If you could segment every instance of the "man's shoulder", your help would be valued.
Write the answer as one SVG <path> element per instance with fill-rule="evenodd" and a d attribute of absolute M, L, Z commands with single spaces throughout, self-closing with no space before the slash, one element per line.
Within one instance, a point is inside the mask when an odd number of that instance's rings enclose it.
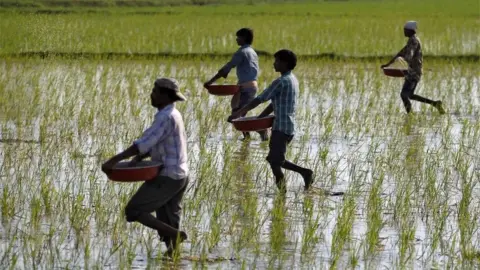
<path fill-rule="evenodd" d="M 176 122 L 182 122 L 183 120 L 183 119 L 182 115 L 180 111 L 174 107 L 170 115 L 169 114 L 169 118 Z"/>
<path fill-rule="evenodd" d="M 157 111 L 157 113 L 155 115 L 155 119 L 159 120 L 162 119 L 166 119 L 171 118 L 174 114 L 179 113 L 177 109 L 172 105 L 171 105 L 167 107 L 162 109 L 162 110 Z"/>
<path fill-rule="evenodd" d="M 413 35 L 413 36 L 409 38 L 408 42 L 413 45 L 419 45 L 421 44 L 420 40 L 417 35 Z"/>
<path fill-rule="evenodd" d="M 167 124 L 167 128 L 173 128 L 184 125 L 182 115 L 180 111 L 174 107 L 172 107 L 172 108 L 166 111 L 165 111 L 160 115 L 156 116 L 156 119 L 158 123 L 163 123 Z"/>
<path fill-rule="evenodd" d="M 172 107 L 168 114 L 169 118 L 170 117 L 178 115 L 181 116 L 181 112 L 175 107 Z"/>
<path fill-rule="evenodd" d="M 272 85 L 281 84 L 284 82 L 285 78 L 282 76 L 280 77 L 279 77 L 275 79 L 272 81 Z"/>
<path fill-rule="evenodd" d="M 253 55 L 257 56 L 257 54 L 255 50 L 250 46 L 246 47 L 242 47 L 237 51 L 240 52 L 246 55 L 248 54 L 249 55 Z"/>
<path fill-rule="evenodd" d="M 298 80 L 294 73 L 293 72 L 288 75 L 283 77 L 283 81 L 284 80 L 288 82 L 298 82 Z"/>
<path fill-rule="evenodd" d="M 298 87 L 298 80 L 294 74 L 292 73 L 289 74 L 285 76 L 282 76 L 276 79 L 272 82 L 272 85 L 277 85 L 277 86 L 285 88 L 285 89 L 296 88 Z"/>

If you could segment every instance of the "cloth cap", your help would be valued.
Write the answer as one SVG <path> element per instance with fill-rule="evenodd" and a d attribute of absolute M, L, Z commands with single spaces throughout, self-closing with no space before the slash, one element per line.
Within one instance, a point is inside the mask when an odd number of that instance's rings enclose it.
<path fill-rule="evenodd" d="M 169 78 L 159 78 L 154 82 L 155 87 L 170 89 L 170 90 L 174 91 L 174 92 L 178 99 L 182 101 L 186 101 L 186 97 L 181 93 L 180 93 L 177 81 L 175 79 Z"/>

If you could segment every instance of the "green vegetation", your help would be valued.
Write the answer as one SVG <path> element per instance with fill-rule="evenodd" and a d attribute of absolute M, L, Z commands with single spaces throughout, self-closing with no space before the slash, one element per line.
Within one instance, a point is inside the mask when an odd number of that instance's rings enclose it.
<path fill-rule="evenodd" d="M 280 3 L 289 2 L 286 0 L 261 0 L 257 1 L 249 0 L 242 1 L 234 0 L 83 0 L 77 1 L 73 0 L 39 0 L 35 1 L 23 0 L 0 0 L 0 6 L 7 7 L 33 7 L 37 8 L 44 7 L 104 7 L 148 7 L 173 6 L 194 5 L 199 6 L 208 5 L 244 3 L 248 4 L 263 3 Z"/>
<path fill-rule="evenodd" d="M 425 55 L 480 55 L 480 35 L 478 35 L 480 10 L 477 0 L 469 0 L 460 2 L 443 0 L 440 5 L 437 1 L 419 1 L 345 2 L 331 2 L 275 5 L 271 4 L 224 6 L 142 8 L 124 9 L 107 8 L 85 9 L 62 9 L 54 16 L 41 9 L 4 9 L 0 21 L 0 31 L 2 35 L 0 42 L 0 54 L 47 51 L 53 52 L 136 53 L 230 53 L 234 48 L 235 30 L 248 25 L 256 30 L 255 49 L 272 53 L 279 48 L 289 48 L 302 55 L 333 53 L 338 55 L 355 56 L 378 56 L 391 55 L 397 52 L 405 42 L 402 30 L 404 21 L 414 19 L 419 22 L 419 36 L 423 42 Z"/>
<path fill-rule="evenodd" d="M 26 7 L 1 9 L 0 22 L 0 218 L 0 269 L 104 268 L 121 269 L 141 268 L 298 269 L 404 269 L 478 269 L 480 261 L 480 120 L 480 69 L 478 62 L 438 56 L 479 54 L 478 21 L 478 1 L 416 1 L 419 2 L 362 1 L 272 5 L 268 4 L 191 7 L 111 8 Z M 432 107 L 413 103 L 414 115 L 405 115 L 399 95 L 402 80 L 383 76 L 376 58 L 372 61 L 302 58 L 295 71 L 301 88 L 297 114 L 298 132 L 287 155 L 289 159 L 315 169 L 316 176 L 313 190 L 304 194 L 302 178 L 287 172 L 287 195 L 278 195 L 268 164 L 264 160 L 268 147 L 257 138 L 247 143 L 239 142 L 240 135 L 226 120 L 229 114 L 229 97 L 210 96 L 201 84 L 227 60 L 221 55 L 235 50 L 233 34 L 246 23 L 256 29 L 256 49 L 271 53 L 282 47 L 288 47 L 303 55 L 331 52 L 348 56 L 394 55 L 404 43 L 400 27 L 406 19 L 420 20 L 420 36 L 427 55 L 439 57 L 426 58 L 424 76 L 417 90 L 421 95 L 443 100 L 448 113 L 440 116 Z M 149 106 L 149 93 L 154 79 L 159 76 L 176 77 L 189 101 L 177 105 L 183 115 L 187 131 L 192 182 L 184 200 L 182 227 L 190 234 L 179 258 L 173 262 L 161 260 L 164 249 L 155 232 L 124 220 L 123 208 L 139 184 L 112 183 L 99 169 L 103 160 L 127 146 L 150 124 L 154 110 Z M 262 54 L 259 84 L 262 89 L 277 76 L 272 69 L 273 58 Z M 108 57 L 109 53 L 179 53 L 182 57 L 155 56 L 151 59 Z M 68 59 L 51 57 L 44 59 L 19 53 L 43 51 L 77 53 Z M 345 192 L 345 196 L 326 196 L 324 190 Z M 77 59 L 80 53 L 98 53 L 94 58 Z M 64 14 L 45 14 L 45 10 L 69 12 Z M 224 82 L 235 83 L 233 72 Z"/>
<path fill-rule="evenodd" d="M 314 190 L 308 194 L 302 194 L 302 180 L 295 175 L 288 175 L 289 192 L 285 201 L 271 201 L 276 191 L 266 161 L 266 145 L 255 141 L 245 144 L 238 142 L 239 135 L 225 120 L 229 113 L 227 98 L 209 96 L 200 84 L 220 65 L 218 61 L 173 60 L 166 58 L 157 63 L 138 61 L 92 61 L 2 60 L 0 86 L 2 144 L 1 204 L 4 235 L 4 264 L 62 266 L 83 264 L 98 267 L 108 264 L 128 268 L 132 265 L 161 264 L 155 258 L 162 252 L 155 233 L 135 224 L 126 224 L 122 216 L 122 209 L 137 185 L 108 183 L 98 167 L 105 158 L 129 144 L 150 123 L 152 111 L 148 102 L 151 81 L 159 74 L 178 78 L 190 102 L 180 103 L 189 136 L 190 161 L 194 182 L 185 199 L 183 227 L 191 234 L 191 240 L 184 245 L 183 264 L 188 258 L 195 267 L 205 264 L 222 265 L 241 264 L 260 267 L 328 266 L 331 262 L 341 268 L 353 262 L 373 268 L 379 263 L 393 265 L 458 265 L 465 270 L 474 266 L 478 243 L 478 194 L 480 125 L 478 121 L 478 101 L 469 97 L 478 96 L 479 68 L 474 64 L 450 65 L 438 64 L 434 72 L 427 72 L 420 88 L 422 94 L 446 100 L 450 114 L 441 117 L 430 107 L 414 105 L 417 114 L 406 118 L 398 94 L 402 80 L 384 77 L 374 65 L 365 64 L 347 67 L 340 63 L 322 61 L 301 64 L 296 72 L 299 76 L 302 90 L 298 113 L 299 132 L 289 154 L 290 158 L 315 168 L 317 179 Z M 270 68 L 272 60 L 263 60 L 262 87 L 276 76 Z M 324 196 L 320 188 L 346 192 L 344 200 Z M 295 254 L 302 256 L 300 261 L 293 259 Z M 354 257 L 345 261 L 346 252 Z M 445 79 L 452 73 L 462 75 Z"/>

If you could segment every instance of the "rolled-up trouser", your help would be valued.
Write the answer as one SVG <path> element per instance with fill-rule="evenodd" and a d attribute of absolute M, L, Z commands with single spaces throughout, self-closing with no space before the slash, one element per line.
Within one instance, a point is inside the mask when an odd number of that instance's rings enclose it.
<path fill-rule="evenodd" d="M 255 98 L 255 95 L 258 89 L 258 85 L 256 81 L 250 81 L 242 83 L 239 84 L 240 88 L 240 90 L 232 97 L 231 104 L 232 113 L 240 109 L 246 105 L 252 100 Z"/>
<path fill-rule="evenodd" d="M 144 182 L 130 200 L 125 209 L 126 221 L 131 222 L 135 221 L 140 214 L 145 212 L 148 213 L 156 212 L 157 219 L 178 230 L 179 227 L 181 211 L 181 202 L 188 183 L 188 177 L 178 180 L 165 176 L 158 175 L 155 179 Z M 158 233 L 162 241 L 168 246 L 175 240 Z"/>
<path fill-rule="evenodd" d="M 433 105 L 434 101 L 424 97 L 414 94 L 414 93 L 419 81 L 418 80 L 410 79 L 405 79 L 405 81 L 403 85 L 402 90 L 400 95 L 407 113 L 411 112 L 412 106 L 410 100 L 414 100 L 420 102 Z"/>
<path fill-rule="evenodd" d="M 281 131 L 273 130 L 270 138 L 269 145 L 269 152 L 266 159 L 272 167 L 279 167 L 283 166 L 286 159 L 286 153 L 288 144 L 291 142 L 294 136 L 292 135 L 288 135 Z"/>
<path fill-rule="evenodd" d="M 255 97 L 257 90 L 257 88 L 241 88 L 239 92 L 232 98 L 231 109 L 232 107 L 232 113 L 240 109 L 245 106 L 252 101 Z M 242 117 L 246 115 L 245 113 Z"/>

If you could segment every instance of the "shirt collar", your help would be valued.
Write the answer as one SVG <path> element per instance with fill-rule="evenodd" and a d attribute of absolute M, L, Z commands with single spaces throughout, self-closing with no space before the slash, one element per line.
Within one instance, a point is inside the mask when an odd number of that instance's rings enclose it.
<path fill-rule="evenodd" d="M 239 48 L 242 49 L 247 48 L 251 46 L 250 44 L 246 44 L 244 45 L 243 45 Z"/>
<path fill-rule="evenodd" d="M 282 76 L 287 76 L 291 74 L 292 72 L 293 71 L 288 71 L 280 76 L 284 77 Z"/>
<path fill-rule="evenodd" d="M 170 104 L 161 109 L 158 109 L 157 114 L 161 114 L 166 113 L 170 111 L 174 108 L 174 104 L 172 104 L 174 103 Z"/>

